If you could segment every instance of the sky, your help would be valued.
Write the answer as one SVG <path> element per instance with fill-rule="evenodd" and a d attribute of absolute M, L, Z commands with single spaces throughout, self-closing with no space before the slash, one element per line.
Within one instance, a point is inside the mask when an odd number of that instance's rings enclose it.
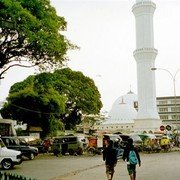
<path fill-rule="evenodd" d="M 69 67 L 74 70 L 83 72 L 83 74 L 93 79 L 100 92 L 103 105 L 102 111 L 110 111 L 112 105 L 116 99 L 130 91 L 130 90 L 137 94 L 137 78 L 136 63 L 132 53 L 136 49 L 135 28 L 135 19 L 132 11 L 132 7 L 135 2 L 134 0 L 51 0 L 51 4 L 55 7 L 58 15 L 64 17 L 67 22 L 67 31 L 63 33 L 71 42 L 79 46 L 80 50 L 69 51 L 68 54 L 69 59 L 68 66 Z M 166 69 L 174 76 L 176 70 L 180 69 L 180 2 L 179 0 L 152 0 L 156 5 L 156 9 L 154 15 L 154 47 L 159 51 L 155 61 L 155 66 L 158 68 L 162 68 Z M 29 75 L 34 73 L 34 69 L 13 68 L 7 72 L 4 79 L 1 80 L 0 91 L 0 101 L 4 100 L 8 94 L 10 86 L 17 82 L 22 81 Z M 173 79 L 167 71 L 157 70 L 156 73 L 156 96 L 174 96 L 173 85 Z M 180 96 L 180 71 L 176 77 L 176 95 Z"/>

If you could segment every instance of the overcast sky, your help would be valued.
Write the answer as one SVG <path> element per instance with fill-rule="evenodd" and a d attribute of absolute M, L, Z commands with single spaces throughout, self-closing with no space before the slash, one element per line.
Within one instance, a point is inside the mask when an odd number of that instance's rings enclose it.
<path fill-rule="evenodd" d="M 55 7 L 59 16 L 64 16 L 67 22 L 67 32 L 64 33 L 68 39 L 80 47 L 80 50 L 72 51 L 68 53 L 70 61 L 69 61 L 68 66 L 74 70 L 82 71 L 87 76 L 93 78 L 101 94 L 103 105 L 103 110 L 109 111 L 113 103 L 118 97 L 127 93 L 130 89 L 137 94 L 137 86 L 136 63 L 133 57 L 133 52 L 135 49 L 135 19 L 131 10 L 135 1 L 131 0 L 51 0 L 52 5 Z M 153 0 L 157 7 L 154 16 L 154 47 L 159 50 L 156 60 L 156 67 L 168 69 L 173 75 L 180 66 L 180 0 Z M 0 92 L 0 100 L 4 99 L 7 95 L 11 85 L 26 78 L 28 75 L 33 73 L 33 70 L 27 69 L 24 70 L 19 68 L 10 70 L 6 75 L 5 79 L 1 81 Z M 165 71 L 156 71 L 156 92 L 157 96 L 169 96 L 173 95 L 173 81 L 169 74 Z M 180 95 L 180 71 L 176 77 L 176 91 L 177 95 Z"/>

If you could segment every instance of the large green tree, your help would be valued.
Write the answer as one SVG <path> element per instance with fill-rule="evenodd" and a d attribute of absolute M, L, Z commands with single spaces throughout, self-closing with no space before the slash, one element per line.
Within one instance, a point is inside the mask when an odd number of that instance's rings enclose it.
<path fill-rule="evenodd" d="M 28 124 L 28 127 L 33 126 L 39 126 L 43 128 L 42 136 L 46 136 L 48 134 L 52 134 L 51 130 L 55 128 L 55 127 L 59 129 L 64 128 L 64 126 L 60 120 L 60 116 L 65 113 L 65 107 L 66 97 L 61 95 L 56 91 L 49 85 L 44 86 L 44 84 L 38 84 L 38 87 L 35 82 L 36 80 L 35 76 L 30 76 L 25 80 L 21 83 L 16 83 L 16 84 L 12 86 L 12 90 L 9 95 L 7 99 L 8 100 L 5 104 L 1 111 L 2 117 L 5 118 L 10 118 L 16 120 L 21 121 Z M 57 127 L 57 123 L 58 125 L 60 127 Z M 46 80 L 48 81 L 47 77 Z"/>
<path fill-rule="evenodd" d="M 30 125 L 37 125 L 42 127 L 45 133 L 45 134 L 50 133 L 53 129 L 57 127 L 52 125 L 59 123 L 59 127 L 63 127 L 62 123 L 66 129 L 73 129 L 75 125 L 81 123 L 81 114 L 98 114 L 102 106 L 102 103 L 100 98 L 100 94 L 92 79 L 83 75 L 81 72 L 73 71 L 69 68 L 65 68 L 60 70 L 57 70 L 53 73 L 42 73 L 38 75 L 34 76 L 30 76 L 25 80 L 21 82 L 15 84 L 11 87 L 8 98 L 7 97 L 7 102 L 2 109 L 1 113 L 4 118 L 10 118 L 15 119 L 21 121 Z"/>
<path fill-rule="evenodd" d="M 50 4 L 50 0 L 0 0 L 0 71 L 0 78 L 2 78 L 3 73 L 7 71 L 10 67 L 17 66 L 28 67 L 37 66 L 39 70 L 53 69 L 57 67 L 62 66 L 67 59 L 66 54 L 68 49 L 76 47 L 70 43 L 61 32 L 65 30 L 67 24 L 64 18 L 57 15 L 55 10 Z M 25 61 L 29 62 L 29 65 L 22 63 Z"/>

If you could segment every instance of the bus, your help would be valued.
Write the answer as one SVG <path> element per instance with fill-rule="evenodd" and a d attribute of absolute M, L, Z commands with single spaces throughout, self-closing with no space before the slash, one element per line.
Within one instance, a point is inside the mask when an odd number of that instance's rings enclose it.
<path fill-rule="evenodd" d="M 87 146 L 87 144 L 85 138 L 80 137 L 76 136 L 60 136 L 55 138 L 54 139 L 52 145 L 52 152 L 57 156 L 59 154 L 65 155 L 66 154 L 75 155 L 73 154 L 82 155 Z"/>

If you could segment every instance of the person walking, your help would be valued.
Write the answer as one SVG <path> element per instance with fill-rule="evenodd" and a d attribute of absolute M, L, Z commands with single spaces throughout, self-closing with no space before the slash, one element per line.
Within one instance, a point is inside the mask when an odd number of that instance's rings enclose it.
<path fill-rule="evenodd" d="M 127 144 L 124 150 L 123 156 L 123 160 L 127 162 L 127 168 L 130 178 L 130 180 L 136 180 L 136 166 L 138 163 L 140 168 L 141 164 L 141 160 L 138 152 L 136 146 L 135 148 L 133 144 L 133 140 L 132 138 L 128 138 Z"/>
<path fill-rule="evenodd" d="M 109 139 L 107 147 L 104 149 L 103 154 L 103 159 L 105 162 L 106 168 L 106 172 L 107 178 L 108 180 L 112 180 L 113 176 L 115 171 L 114 170 L 115 165 L 116 167 L 117 161 L 117 151 L 114 147 L 113 149 L 113 142 L 114 141 L 110 140 Z"/>

